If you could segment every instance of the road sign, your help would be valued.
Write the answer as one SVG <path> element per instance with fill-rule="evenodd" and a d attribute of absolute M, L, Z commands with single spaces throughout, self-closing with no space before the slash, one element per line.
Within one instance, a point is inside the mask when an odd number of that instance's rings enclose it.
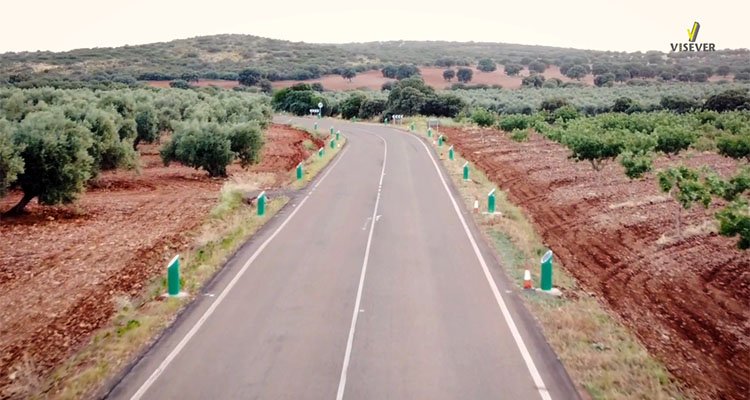
<path fill-rule="evenodd" d="M 323 108 L 324 104 L 321 102 L 318 103 L 318 108 L 321 109 Z"/>

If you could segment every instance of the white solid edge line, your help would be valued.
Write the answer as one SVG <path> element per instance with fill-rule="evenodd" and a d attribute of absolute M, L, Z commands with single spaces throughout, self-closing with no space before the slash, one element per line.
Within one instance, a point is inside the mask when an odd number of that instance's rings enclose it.
<path fill-rule="evenodd" d="M 249 267 L 270 242 L 275 238 L 291 219 L 302 207 L 309 198 L 311 194 L 307 194 L 305 197 L 280 226 L 274 231 L 272 235 L 263 242 L 224 289 L 196 323 L 149 377 L 140 387 L 138 391 L 130 397 L 131 400 L 139 400 L 153 384 L 187 344 L 205 322 L 221 303 Z M 341 160 L 348 147 L 342 151 L 337 160 L 319 180 L 318 184 L 324 180 Z"/>
<path fill-rule="evenodd" d="M 376 216 L 380 199 L 387 158 L 387 142 L 380 135 L 372 134 L 380 139 L 384 145 L 384 155 L 383 162 L 376 200 L 372 216 L 369 233 L 364 256 L 353 313 L 342 369 L 336 399 L 342 400 L 344 393 L 346 384 L 348 368 L 350 361 L 353 344 L 353 340 L 359 313 L 363 288 L 375 224 L 376 220 Z"/>
<path fill-rule="evenodd" d="M 531 356 L 506 305 L 490 272 L 486 262 L 480 251 L 475 239 L 470 231 L 457 203 L 447 184 L 439 167 L 428 147 L 424 143 L 423 141 L 409 134 L 425 148 L 446 191 L 451 201 L 455 211 L 461 223 L 481 266 L 485 276 L 489 284 L 517 346 L 536 386 L 540 395 L 543 400 L 551 400 L 551 397 Z"/>

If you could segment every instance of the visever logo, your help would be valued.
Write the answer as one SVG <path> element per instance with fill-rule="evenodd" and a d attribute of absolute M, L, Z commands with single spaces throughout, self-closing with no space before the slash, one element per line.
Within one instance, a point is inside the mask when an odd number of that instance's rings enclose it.
<path fill-rule="evenodd" d="M 700 28 L 700 23 L 696 21 L 693 25 L 691 29 L 687 29 L 689 43 L 670 43 L 672 52 L 678 51 L 683 52 L 690 52 L 715 51 L 715 43 L 695 43 L 697 39 Z"/>

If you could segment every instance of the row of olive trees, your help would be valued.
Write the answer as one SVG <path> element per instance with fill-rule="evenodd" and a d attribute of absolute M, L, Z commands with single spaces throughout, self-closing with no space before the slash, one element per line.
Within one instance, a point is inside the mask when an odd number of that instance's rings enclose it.
<path fill-rule="evenodd" d="M 165 162 L 180 161 L 197 168 L 204 168 L 212 176 L 225 175 L 225 166 L 235 158 L 239 158 L 244 166 L 258 160 L 263 132 L 272 114 L 266 97 L 242 93 L 169 90 L 113 90 L 109 91 L 36 89 L 1 89 L 0 94 L 0 197 L 14 189 L 23 192 L 21 200 L 5 214 L 20 214 L 35 197 L 42 204 L 70 203 L 84 190 L 87 183 L 103 171 L 119 168 L 135 168 L 138 144 L 155 142 L 163 132 L 174 131 L 173 139 L 165 147 L 177 149 L 163 151 Z M 196 123 L 218 128 L 229 143 L 229 155 L 208 162 L 198 161 L 189 152 L 210 158 L 217 150 L 205 144 L 210 140 L 205 134 L 190 141 L 183 140 Z"/>

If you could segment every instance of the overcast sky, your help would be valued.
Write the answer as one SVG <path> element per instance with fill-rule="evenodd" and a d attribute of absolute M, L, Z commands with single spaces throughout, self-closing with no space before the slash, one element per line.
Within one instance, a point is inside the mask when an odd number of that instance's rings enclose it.
<path fill-rule="evenodd" d="M 717 48 L 750 48 L 750 37 L 747 33 L 750 11 L 750 0 L 720 0 L 708 1 L 686 0 L 539 0 L 506 2 L 498 0 L 433 1 L 377 0 L 364 2 L 337 0 L 308 1 L 158 0 L 46 0 L 26 1 L 4 0 L 0 10 L 0 52 L 46 50 L 58 51 L 90 47 L 105 47 L 150 43 L 210 34 L 237 33 L 297 41 L 334 43 L 388 40 L 441 40 L 502 42 L 619 51 L 654 50 L 669 51 L 669 42 L 687 42 L 687 30 L 698 20 L 701 25 L 698 42 L 713 42 Z"/>

